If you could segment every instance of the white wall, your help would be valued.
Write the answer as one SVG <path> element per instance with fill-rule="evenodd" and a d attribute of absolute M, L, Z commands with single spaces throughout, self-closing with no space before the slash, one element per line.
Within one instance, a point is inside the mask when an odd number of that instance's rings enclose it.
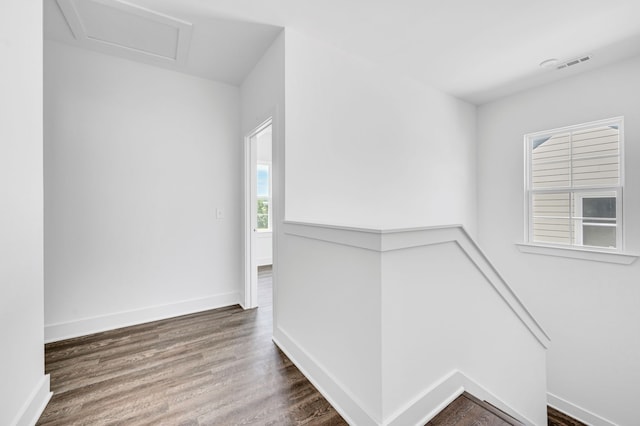
<path fill-rule="evenodd" d="M 43 324 L 43 262 L 42 109 L 42 2 L 37 0 L 8 0 L 0 3 L 0 275 L 0 339 L 3 343 L 0 352 L 0 425 L 27 425 L 34 422 L 49 398 L 49 382 L 44 373 Z"/>
<path fill-rule="evenodd" d="M 513 410 L 524 418 L 512 414 L 526 424 L 544 425 L 546 421 L 546 402 L 545 349 L 527 329 L 492 285 L 482 274 L 458 241 L 449 242 L 390 251 L 383 253 L 383 284 L 382 288 L 384 409 L 386 417 L 400 413 L 419 396 L 437 386 L 446 373 L 456 370 L 460 371 L 490 393 L 495 400 L 470 388 L 466 390 L 483 400 L 487 400 L 506 411 Z M 429 411 L 422 410 L 424 416 Z"/>
<path fill-rule="evenodd" d="M 242 136 L 244 137 L 270 117 L 273 117 L 272 130 L 272 164 L 273 176 L 272 187 L 274 199 L 273 208 L 273 228 L 272 235 L 278 232 L 278 226 L 283 216 L 284 206 L 284 190 L 283 186 L 284 172 L 282 165 L 284 164 L 284 73 L 285 35 L 283 31 L 273 43 L 241 85 L 242 123 Z M 269 238 L 272 251 L 274 286 L 277 280 L 277 269 L 276 260 L 278 255 L 274 244 L 277 240 Z M 242 226 L 242 241 L 245 241 L 246 231 Z M 240 177 L 244 189 L 244 171 L 243 169 Z M 244 286 L 241 291 L 241 300 L 245 300 Z M 273 303 L 277 305 L 277 299 Z"/>
<path fill-rule="evenodd" d="M 389 228 L 461 223 L 473 233 L 476 225 L 475 152 L 475 107 L 439 91 L 381 70 L 376 65 L 354 57 L 295 32 L 287 30 L 286 81 L 287 125 L 287 219 L 310 222 L 351 225 L 375 228 Z"/>
<path fill-rule="evenodd" d="M 286 235 L 279 252 L 281 260 L 278 287 L 277 322 L 274 326 L 274 337 L 280 348 L 285 351 L 303 372 L 341 413 L 350 424 L 361 425 L 382 424 L 381 329 L 380 253 L 328 242 Z"/>
<path fill-rule="evenodd" d="M 624 205 L 626 247 L 630 251 L 640 253 L 640 98 L 640 57 L 503 99 L 480 107 L 478 121 L 479 240 L 483 248 L 550 334 L 553 344 L 548 353 L 548 387 L 551 403 L 590 423 L 628 425 L 637 424 L 636 398 L 640 374 L 638 363 L 640 357 L 640 261 L 629 266 L 520 253 L 513 244 L 522 241 L 524 230 L 523 181 L 523 134 L 617 116 L 625 116 L 626 181 Z M 586 410 L 602 418 L 590 416 Z"/>
<path fill-rule="evenodd" d="M 243 82 L 241 86 L 242 114 L 241 126 L 243 135 L 246 135 L 271 116 L 278 114 L 278 121 L 273 124 L 273 134 L 275 149 L 278 149 L 277 142 L 278 131 L 284 123 L 284 73 L 285 35 L 284 30 L 276 39 Z"/>
<path fill-rule="evenodd" d="M 339 228 L 290 222 L 285 224 L 285 242 L 278 253 L 288 262 L 280 264 L 278 319 L 273 338 L 351 425 L 423 425 L 464 390 L 501 408 L 528 425 L 546 424 L 546 394 L 545 355 L 548 338 L 460 227 L 442 227 L 384 232 L 355 228 Z"/>
<path fill-rule="evenodd" d="M 286 130 L 286 220 L 298 222 L 339 224 L 378 229 L 461 223 L 473 233 L 476 224 L 475 139 L 475 107 L 432 89 L 380 70 L 373 65 L 287 29 L 285 42 Z M 408 339 L 403 338 L 397 352 L 385 348 L 385 340 L 403 335 L 394 319 L 402 317 L 392 305 L 415 303 L 411 312 L 416 313 L 431 290 L 416 298 L 419 273 L 392 279 L 385 291 L 381 286 L 380 254 L 373 251 L 278 233 L 279 256 L 274 339 L 351 423 L 358 424 L 405 424 L 406 419 L 428 415 L 434 399 L 416 408 L 412 402 L 445 374 L 466 367 L 475 372 L 491 369 L 491 374 L 479 377 L 537 423 L 544 415 L 545 390 L 544 352 L 532 352 L 535 363 L 514 366 L 509 375 L 495 374 L 497 365 L 479 365 L 462 358 L 422 365 L 422 356 L 430 340 L 429 329 L 416 342 L 420 350 L 404 352 Z M 457 272 L 459 259 L 435 257 L 434 265 Z M 513 378 L 513 371 L 529 368 L 519 381 L 528 385 L 517 390 L 504 384 Z M 449 345 L 465 354 L 486 350 L 482 343 L 465 337 L 468 351 Z M 531 338 L 520 324 L 512 324 L 512 337 L 524 333 L 524 341 Z M 434 285 L 465 285 L 459 275 Z M 413 267 L 422 272 L 425 258 L 421 257 Z M 486 289 L 489 298 L 497 296 L 490 286 Z M 411 358 L 408 370 L 400 363 Z M 407 406 L 416 410 L 405 416 Z M 435 291 L 432 301 L 442 293 Z M 510 315 L 508 308 L 499 314 Z"/>
<path fill-rule="evenodd" d="M 240 98 L 238 88 L 48 41 L 45 45 L 45 308 L 46 339 L 51 340 L 184 313 L 238 303 L 241 272 L 240 253 L 241 196 Z M 222 209 L 223 217 L 216 220 L 217 208 Z"/>

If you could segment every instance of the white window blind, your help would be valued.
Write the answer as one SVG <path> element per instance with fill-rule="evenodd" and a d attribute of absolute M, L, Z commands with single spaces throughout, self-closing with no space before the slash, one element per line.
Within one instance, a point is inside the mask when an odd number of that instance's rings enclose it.
<path fill-rule="evenodd" d="M 527 240 L 531 243 L 593 247 L 620 251 L 622 240 L 622 187 L 623 179 L 622 156 L 623 122 L 622 118 L 589 123 L 582 125 L 525 135 L 527 166 L 526 170 L 527 202 Z"/>

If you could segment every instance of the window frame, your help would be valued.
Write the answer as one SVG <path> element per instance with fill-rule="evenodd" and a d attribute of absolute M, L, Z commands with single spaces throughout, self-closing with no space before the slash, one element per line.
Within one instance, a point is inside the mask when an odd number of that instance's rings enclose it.
<path fill-rule="evenodd" d="M 598 226 L 607 227 L 612 226 L 616 228 L 616 242 L 622 241 L 622 230 L 619 224 L 620 219 L 619 208 L 622 204 L 621 191 L 612 191 L 613 194 L 608 194 L 604 191 L 596 192 L 583 192 L 581 191 L 576 193 L 575 203 L 576 213 L 576 217 L 574 227 L 574 234 L 576 237 L 576 244 L 580 247 L 594 247 L 600 249 L 607 249 L 607 247 L 599 246 L 594 246 L 584 245 L 584 226 Z M 594 199 L 596 198 L 615 198 L 616 202 L 616 217 L 614 222 L 612 225 L 601 223 L 592 223 L 588 221 L 594 218 L 585 218 L 583 210 L 583 199 Z"/>
<path fill-rule="evenodd" d="M 621 254 L 625 252 L 624 229 L 624 202 L 623 198 L 625 179 L 624 166 L 625 162 L 624 149 L 624 117 L 620 116 L 608 119 L 600 120 L 531 133 L 524 135 L 524 203 L 525 217 L 524 244 L 517 244 L 522 251 L 539 253 L 539 250 L 527 250 L 522 247 L 533 246 L 541 248 L 547 247 L 557 249 L 561 252 L 568 250 L 586 252 Z M 613 125 L 618 126 L 619 132 L 618 144 L 619 176 L 619 181 L 617 185 L 605 185 L 575 186 L 571 183 L 567 186 L 548 187 L 533 189 L 532 162 L 533 149 L 531 147 L 534 140 L 569 132 L 572 134 L 577 131 L 593 128 Z M 569 244 L 534 241 L 533 194 L 558 193 L 568 193 L 570 197 L 575 197 L 573 203 L 583 199 L 586 195 L 601 196 L 604 192 L 615 193 L 616 203 L 616 248 L 578 245 L 578 241 L 582 242 L 582 230 L 583 218 L 575 214 L 569 218 L 575 222 L 569 227 L 571 235 Z M 579 238 L 572 238 L 579 230 Z M 570 152 L 570 163 L 574 156 Z M 555 249 L 554 254 L 559 252 Z"/>
<path fill-rule="evenodd" d="M 261 233 L 265 233 L 272 232 L 273 225 L 272 212 L 273 209 L 272 202 L 273 195 L 272 190 L 272 162 L 264 161 L 258 161 L 256 164 L 256 180 L 257 176 L 258 166 L 266 166 L 268 171 L 268 196 L 258 196 L 256 187 L 256 209 L 258 201 L 262 200 L 266 200 L 268 203 L 268 211 L 267 215 L 268 227 L 266 228 L 260 228 L 257 226 L 259 213 L 256 213 L 256 232 Z"/>

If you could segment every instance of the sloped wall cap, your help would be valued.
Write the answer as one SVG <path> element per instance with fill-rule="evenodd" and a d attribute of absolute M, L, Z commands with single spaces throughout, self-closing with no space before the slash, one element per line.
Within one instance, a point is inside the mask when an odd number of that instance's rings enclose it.
<path fill-rule="evenodd" d="M 548 349 L 550 345 L 550 338 L 538 323 L 467 232 L 462 225 L 454 225 L 431 227 L 392 229 L 372 229 L 329 225 L 288 221 L 284 221 L 283 230 L 285 234 L 370 250 L 382 253 L 394 250 L 401 250 L 416 247 L 452 242 L 456 243 L 497 292 L 504 301 L 540 344 L 543 348 Z"/>

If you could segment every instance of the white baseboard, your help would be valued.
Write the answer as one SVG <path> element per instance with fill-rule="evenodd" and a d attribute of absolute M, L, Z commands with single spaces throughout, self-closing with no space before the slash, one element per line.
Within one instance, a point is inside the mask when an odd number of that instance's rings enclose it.
<path fill-rule="evenodd" d="M 262 258 L 258 258 L 257 261 L 257 266 L 263 266 L 272 265 L 273 262 L 272 257 L 266 257 Z"/>
<path fill-rule="evenodd" d="M 34 426 L 42 414 L 53 394 L 50 390 L 50 377 L 47 373 L 42 378 L 34 388 L 29 397 L 16 417 L 12 425 L 17 426 Z"/>
<path fill-rule="evenodd" d="M 424 425 L 450 404 L 454 400 L 464 392 L 461 375 L 458 371 L 454 371 L 439 382 L 411 401 L 404 407 L 387 417 L 384 423 L 389 426 L 418 425 Z"/>
<path fill-rule="evenodd" d="M 152 306 L 134 310 L 81 319 L 69 322 L 45 325 L 45 343 L 67 339 L 119 328 L 203 311 L 237 304 L 241 301 L 238 291 L 210 296 L 162 305 Z"/>
<path fill-rule="evenodd" d="M 365 409 L 358 399 L 353 395 L 322 365 L 311 355 L 307 352 L 287 333 L 278 327 L 274 327 L 274 335 L 273 339 L 276 344 L 349 424 L 361 426 L 391 426 L 424 425 L 461 394 L 466 391 L 480 399 L 488 401 L 496 407 L 507 413 L 527 426 L 536 426 L 531 420 L 507 406 L 504 402 L 461 371 L 455 370 L 420 394 L 396 412 L 388 416 L 383 420 L 378 420 Z"/>
<path fill-rule="evenodd" d="M 511 408 L 500 399 L 459 370 L 455 370 L 417 396 L 396 412 L 386 418 L 383 425 L 387 426 L 424 425 L 434 417 L 460 395 L 466 391 L 481 400 L 485 400 L 527 426 L 535 426 L 534 422 Z"/>
<path fill-rule="evenodd" d="M 307 352 L 291 337 L 286 332 L 279 328 L 274 326 L 273 338 L 274 342 L 303 374 L 350 425 L 367 426 L 377 426 L 381 423 L 366 411 L 359 401 L 335 379 L 335 377 L 311 355 Z"/>
<path fill-rule="evenodd" d="M 618 426 L 618 425 L 583 408 L 567 401 L 551 393 L 547 393 L 548 405 L 555 409 L 576 419 L 590 426 Z"/>

